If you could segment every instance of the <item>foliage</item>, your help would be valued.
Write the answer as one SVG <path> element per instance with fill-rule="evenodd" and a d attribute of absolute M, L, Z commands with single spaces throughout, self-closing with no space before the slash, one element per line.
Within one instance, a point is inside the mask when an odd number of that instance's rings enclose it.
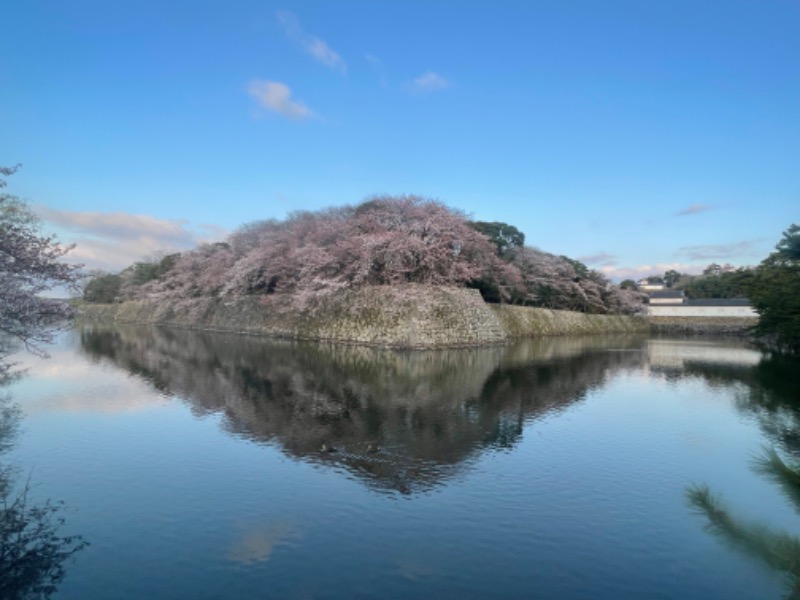
<path fill-rule="evenodd" d="M 155 256 L 152 260 L 136 262 L 130 268 L 130 278 L 132 284 L 138 286 L 157 279 L 166 274 L 176 263 L 181 253 L 174 253 L 163 256 Z"/>
<path fill-rule="evenodd" d="M 645 295 L 635 290 L 628 290 L 614 286 L 599 272 L 590 270 L 581 263 L 563 256 L 558 256 L 527 247 L 515 250 L 510 261 L 521 273 L 523 284 L 521 292 L 515 299 L 517 303 L 545 308 L 573 310 L 588 313 L 607 313 L 634 314 L 643 311 Z"/>
<path fill-rule="evenodd" d="M 11 600 L 47 597 L 54 592 L 65 574 L 65 565 L 68 559 L 87 545 L 81 536 L 70 535 L 64 536 L 58 532 L 64 523 L 62 503 L 48 500 L 41 504 L 33 504 L 30 499 L 30 481 L 15 492 L 14 480 L 15 470 L 0 461 L 0 598 Z M 16 405 L 10 403 L 8 396 L 0 396 L 0 456 L 10 449 L 18 429 L 20 410 Z"/>
<path fill-rule="evenodd" d="M 0 490 L 0 586 L 0 597 L 5 599 L 42 598 L 51 595 L 65 576 L 65 562 L 76 553 L 83 549 L 87 544 L 80 536 L 62 536 L 59 532 L 65 521 L 62 515 L 64 504 L 48 500 L 41 504 L 32 504 L 29 499 L 29 484 L 20 492 L 12 495 L 9 489 Z"/>
<path fill-rule="evenodd" d="M 104 302 L 136 298 L 169 299 L 250 295 L 291 294 L 294 302 L 303 302 L 311 298 L 341 289 L 369 285 L 400 285 L 411 283 L 473 287 L 479 290 L 486 301 L 515 303 L 594 313 L 629 313 L 642 311 L 641 294 L 613 286 L 604 276 L 576 260 L 524 247 L 524 235 L 516 227 L 504 223 L 468 222 L 465 215 L 438 202 L 414 196 L 374 197 L 360 204 L 312 212 L 298 211 L 283 221 L 272 220 L 258 221 L 241 226 L 223 243 L 203 245 L 192 251 L 148 263 L 138 263 L 120 273 L 120 287 L 112 299 L 114 281 L 106 276 L 87 285 L 87 300 Z"/>
<path fill-rule="evenodd" d="M 40 234 L 40 222 L 24 202 L 15 196 L 3 193 L 0 197 L 0 335 L 23 342 L 30 350 L 39 351 L 38 343 L 47 342 L 61 322 L 72 313 L 65 301 L 43 298 L 41 294 L 57 286 L 74 286 L 79 280 L 79 266 L 65 264 L 59 260 L 72 248 L 60 246 L 55 237 Z M 65 574 L 64 565 L 66 560 L 86 545 L 80 536 L 61 536 L 59 531 L 64 522 L 62 515 L 63 505 L 49 500 L 41 504 L 32 504 L 29 497 L 30 487 L 29 482 L 16 492 L 13 482 L 14 469 L 0 462 L 0 597 L 10 600 L 46 597 L 53 593 Z M 0 397 L 0 455 L 8 450 L 17 429 L 19 411 L 5 397 Z M 12 373 L 4 358 L 9 349 L 0 338 L 0 385 L 7 383 L 20 373 Z M 0 167 L 0 177 L 9 177 L 17 168 Z M 0 189 L 6 186 L 5 179 L 0 178 Z"/>
<path fill-rule="evenodd" d="M 716 263 L 712 263 L 704 269 L 702 274 L 706 276 L 710 276 L 719 275 L 731 272 L 735 270 L 735 267 L 729 263 L 727 263 L 724 265 L 720 265 Z"/>
<path fill-rule="evenodd" d="M 86 284 L 83 294 L 83 298 L 86 302 L 95 303 L 111 303 L 115 301 L 120 293 L 123 278 L 119 274 L 99 273 L 95 273 L 90 281 Z"/>
<path fill-rule="evenodd" d="M 472 228 L 489 238 L 495 246 L 499 256 L 505 257 L 516 248 L 524 247 L 525 235 L 515 227 L 506 223 L 496 222 L 470 221 L 469 224 Z"/>
<path fill-rule="evenodd" d="M 396 198 L 376 197 L 358 205 L 312 212 L 302 211 L 291 214 L 285 221 L 260 221 L 242 226 L 223 244 L 204 245 L 177 258 L 166 275 L 141 285 L 136 278 L 129 277 L 130 284 L 123 286 L 123 297 L 181 297 L 253 294 L 291 293 L 300 297 L 363 285 L 396 285 L 406 283 L 422 283 L 436 285 L 466 285 L 480 278 L 496 286 L 503 298 L 510 297 L 510 287 L 518 283 L 517 273 L 500 259 L 488 239 L 469 226 L 463 215 L 437 202 L 413 196 Z"/>
<path fill-rule="evenodd" d="M 800 261 L 800 227 L 796 224 L 792 224 L 783 234 L 782 238 L 776 246 L 776 252 L 773 257 L 773 261 L 784 263 L 788 262 L 793 263 Z"/>
<path fill-rule="evenodd" d="M 800 352 L 800 227 L 794 224 L 785 231 L 774 252 L 762 262 L 756 270 L 750 292 L 750 299 L 760 316 L 758 330 L 763 334 L 774 337 L 778 347 L 793 352 Z"/>
<path fill-rule="evenodd" d="M 38 349 L 37 343 L 48 341 L 58 323 L 71 314 L 70 307 L 63 301 L 42 297 L 41 294 L 58 286 L 73 286 L 79 278 L 79 266 L 63 263 L 60 259 L 71 250 L 72 246 L 61 246 L 53 235 L 43 235 L 40 231 L 40 222 L 25 203 L 15 196 L 4 193 L 0 195 L 0 333 L 23 342 L 29 349 Z M 18 167 L 0 167 L 0 176 L 5 177 L 12 175 Z M 6 186 L 5 179 L 0 178 L 0 189 Z M 0 344 L 0 356 L 6 351 Z"/>
<path fill-rule="evenodd" d="M 663 277 L 663 280 L 666 287 L 671 288 L 675 283 L 681 279 L 682 275 L 676 270 L 672 269 L 666 271 Z"/>
<path fill-rule="evenodd" d="M 749 297 L 755 273 L 753 269 L 741 268 L 737 270 L 695 277 L 684 284 L 676 286 L 683 289 L 687 297 L 692 299 L 709 298 L 740 298 Z"/>

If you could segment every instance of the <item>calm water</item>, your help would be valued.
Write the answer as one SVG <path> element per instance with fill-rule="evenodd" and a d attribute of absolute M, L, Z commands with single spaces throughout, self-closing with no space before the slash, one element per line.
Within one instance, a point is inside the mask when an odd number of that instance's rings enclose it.
<path fill-rule="evenodd" d="M 800 455 L 800 389 L 800 372 L 735 342 L 648 339 L 636 337 L 547 339 L 507 347 L 435 352 L 398 352 L 143 328 L 87 329 L 66 333 L 52 349 L 50 361 L 19 355 L 28 375 L 7 387 L 6 406 L 21 409 L 16 435 L 8 435 L 2 460 L 18 467 L 16 483 L 31 478 L 30 502 L 64 501 L 64 534 L 79 534 L 91 544 L 66 563 L 67 575 L 53 597 L 63 599 L 149 598 L 636 598 L 782 598 L 789 594 L 789 577 L 768 563 L 762 554 L 717 530 L 687 501 L 688 486 L 704 484 L 723 500 L 732 519 L 800 536 L 800 512 L 775 480 L 754 469 L 754 458 L 770 446 L 787 460 Z"/>

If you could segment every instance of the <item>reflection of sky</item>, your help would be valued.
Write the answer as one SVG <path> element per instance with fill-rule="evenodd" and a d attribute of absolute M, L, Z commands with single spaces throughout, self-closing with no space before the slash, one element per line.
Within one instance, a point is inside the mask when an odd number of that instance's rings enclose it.
<path fill-rule="evenodd" d="M 750 471 L 750 458 L 767 440 L 754 421 L 735 410 L 730 385 L 709 386 L 699 377 L 669 380 L 634 369 L 621 369 L 587 391 L 583 400 L 526 421 L 514 444 L 497 451 L 481 448 L 471 455 L 467 467 L 435 489 L 407 495 L 377 493 L 332 458 L 326 464 L 282 453 L 277 441 L 263 445 L 225 431 L 221 413 L 199 418 L 188 403 L 171 401 L 142 380 L 104 362 L 96 363 L 71 350 L 72 338 L 53 349 L 50 361 L 24 357 L 30 374 L 11 389 L 27 415 L 13 456 L 24 470 L 33 470 L 37 496 L 63 499 L 69 508 L 68 525 L 90 542 L 63 584 L 60 599 L 104 598 L 112 589 L 119 598 L 230 597 L 351 596 L 431 597 L 516 597 L 535 589 L 544 597 L 638 598 L 651 597 L 718 598 L 780 597 L 782 580 L 764 567 L 723 547 L 703 532 L 703 520 L 692 514 L 683 496 L 688 483 L 707 483 L 744 517 L 800 532 L 798 518 L 770 482 Z M 692 352 L 692 343 L 670 348 L 679 356 Z"/>
<path fill-rule="evenodd" d="M 9 357 L 25 375 L 11 387 L 14 398 L 20 403 L 26 415 L 32 416 L 40 413 L 63 412 L 112 412 L 138 410 L 163 405 L 167 400 L 142 379 L 126 374 L 113 364 L 92 362 L 84 355 L 73 349 L 78 342 L 74 335 L 67 333 L 59 336 L 54 345 L 47 347 L 49 358 L 42 358 L 26 352 L 19 352 Z"/>
<path fill-rule="evenodd" d="M 228 559 L 234 562 L 241 563 L 246 565 L 269 560 L 277 546 L 290 543 L 297 538 L 299 534 L 295 527 L 290 522 L 276 522 L 267 525 L 255 524 L 242 529 L 240 536 L 235 539 L 228 553 Z"/>

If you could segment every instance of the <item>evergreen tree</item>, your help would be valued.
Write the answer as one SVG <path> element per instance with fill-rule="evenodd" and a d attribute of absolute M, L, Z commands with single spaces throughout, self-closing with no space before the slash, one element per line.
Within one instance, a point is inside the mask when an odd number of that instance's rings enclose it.
<path fill-rule="evenodd" d="M 776 246 L 776 251 L 766 258 L 757 269 L 750 295 L 751 301 L 760 315 L 758 330 L 763 334 L 773 337 L 781 348 L 794 352 L 800 351 L 800 226 L 793 224 L 783 233 L 783 237 Z"/>

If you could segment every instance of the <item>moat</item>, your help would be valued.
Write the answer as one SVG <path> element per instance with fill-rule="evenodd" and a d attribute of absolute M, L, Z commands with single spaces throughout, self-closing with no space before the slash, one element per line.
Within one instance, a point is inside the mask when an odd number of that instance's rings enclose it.
<path fill-rule="evenodd" d="M 19 425 L 3 458 L 19 471 L 15 486 L 30 478 L 30 502 L 64 501 L 65 533 L 81 535 L 90 544 L 65 564 L 66 576 L 52 598 L 489 598 L 780 598 L 788 595 L 795 581 L 749 545 L 710 527 L 708 518 L 689 501 L 691 486 L 707 486 L 737 521 L 800 537 L 800 513 L 785 489 L 753 465 L 771 447 L 788 461 L 800 457 L 800 378 L 795 367 L 764 355 L 738 340 L 652 338 L 642 335 L 549 338 L 475 349 L 404 351 L 131 326 L 86 326 L 62 334 L 45 361 L 20 352 L 15 358 L 28 372 L 5 389 L 7 406 L 19 408 Z"/>

